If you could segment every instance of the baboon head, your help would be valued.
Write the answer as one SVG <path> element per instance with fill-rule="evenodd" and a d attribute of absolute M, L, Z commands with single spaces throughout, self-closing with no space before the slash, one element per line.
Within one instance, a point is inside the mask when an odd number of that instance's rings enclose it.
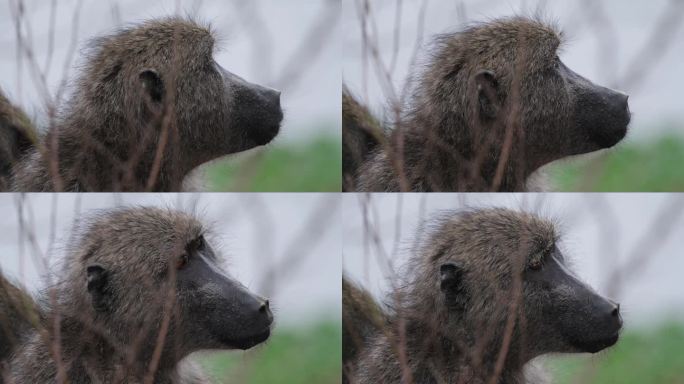
<path fill-rule="evenodd" d="M 148 356 L 150 348 L 155 346 L 164 323 L 168 322 L 168 334 L 164 342 L 164 350 L 180 358 L 199 349 L 248 349 L 266 340 L 269 336 L 273 317 L 267 300 L 251 292 L 221 269 L 221 259 L 213 250 L 205 238 L 205 230 L 198 220 L 185 213 L 155 208 L 126 208 L 97 215 L 85 225 L 73 247 L 67 283 L 74 301 L 70 304 L 79 308 L 84 325 L 103 334 L 108 343 L 123 348 L 133 348 L 138 340 L 142 356 Z"/>
<path fill-rule="evenodd" d="M 555 352 L 597 352 L 616 343 L 622 323 L 618 304 L 598 294 L 570 272 L 558 247 L 558 236 L 552 224 L 533 215 L 502 209 L 481 210 L 448 214 L 439 222 L 436 233 L 427 240 L 430 244 L 423 270 L 425 275 L 415 281 L 426 280 L 427 273 L 433 277 L 421 289 L 430 289 L 436 292 L 436 299 L 426 305 L 441 309 L 447 324 L 446 335 L 490 348 L 499 353 L 507 324 L 513 315 L 515 320 L 511 333 L 511 356 L 516 356 L 523 362 L 544 353 Z"/>
<path fill-rule="evenodd" d="M 156 149 L 165 129 L 168 129 L 167 153 L 183 171 L 220 156 L 245 150 L 268 143 L 277 135 L 283 115 L 280 104 L 280 92 L 247 81 L 221 67 L 213 58 L 214 39 L 210 30 L 191 21 L 175 17 L 149 21 L 101 38 L 94 40 L 73 105 L 80 119 L 85 119 L 97 132 L 86 132 L 113 151 L 120 149 L 112 144 L 125 144 L 123 160 L 132 160 L 136 151 L 154 152 L 148 148 Z"/>
<path fill-rule="evenodd" d="M 500 158 L 504 145 L 510 145 L 509 161 L 522 167 L 521 172 L 528 174 L 542 165 L 563 157 L 594 151 L 613 146 L 625 136 L 630 118 L 627 95 L 595 84 L 574 72 L 563 64 L 558 55 L 562 34 L 543 22 L 516 17 L 474 25 L 459 33 L 442 35 L 437 40 L 432 61 L 418 87 L 416 113 L 434 122 L 436 139 L 452 144 L 460 152 L 453 155 L 471 159 L 479 155 Z"/>

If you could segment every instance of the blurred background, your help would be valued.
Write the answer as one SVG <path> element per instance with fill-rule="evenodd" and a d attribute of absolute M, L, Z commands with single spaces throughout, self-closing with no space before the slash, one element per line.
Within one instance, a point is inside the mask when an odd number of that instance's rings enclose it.
<path fill-rule="evenodd" d="M 0 223 L 0 268 L 5 275 L 27 287 L 34 294 L 46 285 L 45 273 L 54 271 L 62 256 L 65 243 L 69 238 L 74 221 L 94 210 L 125 206 L 162 206 L 195 213 L 211 230 L 210 245 L 227 259 L 226 271 L 253 291 L 269 298 L 275 313 L 276 324 L 271 338 L 267 343 L 247 351 L 201 352 L 193 356 L 218 383 L 341 383 L 341 233 L 339 225 L 341 218 L 339 196 L 331 194 L 204 194 L 0 194 L 0 210 L 4 218 Z"/>
<path fill-rule="evenodd" d="M 546 166 L 554 191 L 684 191 L 684 174 L 681 169 L 684 159 L 684 103 L 681 94 L 684 84 L 684 73 L 680 70 L 684 62 L 684 2 L 677 0 L 573 0 L 466 0 L 458 1 L 344 0 L 342 8 L 343 46 L 343 82 L 378 116 L 387 118 L 392 94 L 402 96 L 408 75 L 416 72 L 425 58 L 425 50 L 435 34 L 458 31 L 469 23 L 515 15 L 542 15 L 543 19 L 555 21 L 565 34 L 566 42 L 560 53 L 560 59 L 571 69 L 596 83 L 624 91 L 630 95 L 629 103 L 633 115 L 627 139 L 613 149 L 562 161 Z"/>
<path fill-rule="evenodd" d="M 684 269 L 684 256 L 682 244 L 684 237 L 684 194 L 587 194 L 565 193 L 539 194 L 434 194 L 343 194 L 343 267 L 346 273 L 366 288 L 380 301 L 387 294 L 393 274 L 401 273 L 422 222 L 443 209 L 502 207 L 532 212 L 553 221 L 561 234 L 561 249 L 578 276 L 604 295 L 620 301 L 624 324 L 622 338 L 614 347 L 595 355 L 588 354 L 547 356 L 538 359 L 553 383 L 650 383 L 667 384 L 684 383 L 684 287 L 681 274 Z"/>
<path fill-rule="evenodd" d="M 53 97 L 65 89 L 65 80 L 74 81 L 82 58 L 80 52 L 90 39 L 113 32 L 117 28 L 150 19 L 179 14 L 210 23 L 219 36 L 215 58 L 221 66 L 249 81 L 281 90 L 285 116 L 279 136 L 268 146 L 218 160 L 201 168 L 194 177 L 202 190 L 279 191 L 339 191 L 341 178 L 341 136 L 340 129 L 341 101 L 340 66 L 341 51 L 340 0 L 330 0 L 150 0 L 146 1 L 124 0 L 93 1 L 73 0 L 48 1 L 40 0 L 9 0 L 0 4 L 0 87 L 42 127 L 47 127 L 46 92 Z M 33 70 L 32 61 L 37 64 L 37 70 Z"/>

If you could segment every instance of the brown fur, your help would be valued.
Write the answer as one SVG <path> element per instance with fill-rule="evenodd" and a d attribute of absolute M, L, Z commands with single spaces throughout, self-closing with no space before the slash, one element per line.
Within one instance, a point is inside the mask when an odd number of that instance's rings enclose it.
<path fill-rule="evenodd" d="M 7 191 L 11 185 L 11 180 L 12 168 L 19 160 L 31 147 L 35 146 L 38 140 L 38 134 L 30 119 L 22 109 L 12 104 L 0 88 L 0 191 Z"/>
<path fill-rule="evenodd" d="M 355 178 L 358 170 L 371 154 L 375 150 L 381 145 L 385 145 L 385 133 L 379 122 L 375 119 L 371 113 L 353 97 L 346 87 L 344 87 L 342 97 L 343 155 L 342 153 L 343 165 L 342 173 L 343 177 L 342 183 L 343 187 L 343 191 L 354 191 L 356 182 Z"/>
<path fill-rule="evenodd" d="M 372 336 L 361 335 L 362 346 L 345 363 L 345 381 L 352 383 L 366 384 L 375 383 L 486 383 L 495 382 L 501 384 L 521 383 L 525 381 L 524 365 L 536 356 L 551 352 L 580 352 L 553 324 L 560 319 L 546 313 L 546 308 L 563 308 L 564 313 L 578 313 L 571 326 L 581 333 L 592 327 L 581 305 L 583 298 L 573 298 L 564 284 L 544 286 L 531 282 L 538 276 L 528 270 L 530 264 L 544 261 L 557 246 L 558 235 L 552 223 L 531 214 L 495 208 L 443 213 L 428 227 L 408 264 L 406 277 L 398 283 L 399 288 L 386 299 L 391 306 L 386 314 L 390 323 Z M 381 309 L 367 294 L 361 306 L 358 299 L 344 301 L 344 313 L 353 314 L 371 307 L 371 314 Z M 445 265 L 459 265 L 458 285 L 440 286 L 440 273 Z M 350 323 L 357 328 L 363 328 L 364 316 L 359 316 Z M 510 340 L 505 343 L 511 319 Z M 520 294 L 519 304 L 515 306 L 516 291 Z M 505 353 L 499 370 L 497 361 Z M 358 290 L 345 281 L 349 290 Z M 507 351 L 503 352 L 502 345 L 507 345 Z M 344 342 L 354 341 L 347 337 Z"/>
<path fill-rule="evenodd" d="M 117 210 L 100 212 L 84 222 L 67 248 L 68 253 L 62 274 L 42 298 L 43 326 L 47 334 L 32 330 L 23 336 L 24 341 L 14 352 L 14 357 L 9 363 L 9 382 L 51 383 L 60 377 L 72 383 L 143 383 L 143 378 L 154 372 L 149 378 L 155 383 L 195 383 L 204 380 L 192 365 L 178 366 L 182 358 L 197 350 L 222 347 L 198 329 L 206 318 L 190 319 L 186 305 L 190 302 L 210 302 L 213 288 L 209 285 L 194 291 L 170 290 L 174 279 L 170 274 L 178 256 L 188 244 L 207 231 L 195 217 L 185 213 L 155 208 L 125 208 Z M 108 297 L 106 307 L 99 309 L 91 296 L 89 283 L 86 279 L 86 270 L 88 265 L 104 265 L 108 272 L 105 293 Z M 156 372 L 151 370 L 150 366 L 166 314 L 171 316 Z M 228 324 L 233 309 L 213 308 L 208 316 L 220 316 Z M 169 302 L 169 293 L 178 297 Z M 55 342 L 59 347 L 59 353 L 54 348 Z"/>
<path fill-rule="evenodd" d="M 22 338 L 28 330 L 38 325 L 39 316 L 36 304 L 30 296 L 20 287 L 10 282 L 0 273 L 0 312 L 2 315 L 0 318 L 0 365 L 10 356 L 12 351 L 22 342 Z M 1 369 L 0 369 L 0 384 L 2 381 Z"/>
<path fill-rule="evenodd" d="M 56 121 L 50 126 L 44 139 L 15 169 L 13 189 L 17 191 L 144 191 L 180 191 L 184 177 L 194 168 L 215 158 L 263 144 L 254 142 L 248 129 L 252 119 L 246 118 L 228 123 L 239 103 L 252 102 L 246 97 L 236 97 L 225 85 L 226 77 L 213 61 L 214 37 L 208 28 L 191 21 L 178 18 L 166 18 L 143 23 L 94 40 L 88 52 L 83 71 L 75 85 L 73 95 L 60 110 Z M 142 77 L 146 70 L 159 76 L 158 83 Z M 151 95 L 150 85 L 159 87 L 159 103 Z"/>
<path fill-rule="evenodd" d="M 537 20 L 515 17 L 472 25 L 461 32 L 437 36 L 427 67 L 416 79 L 413 97 L 402 112 L 389 137 L 389 150 L 378 149 L 357 173 L 357 190 L 362 191 L 525 191 L 527 178 L 542 165 L 570 155 L 589 152 L 603 148 L 587 139 L 587 135 L 571 125 L 587 107 L 581 107 L 580 92 L 567 86 L 557 66 L 556 54 L 561 42 L 561 35 L 554 27 Z M 476 79 L 485 70 L 493 76 L 493 90 L 483 89 Z M 611 111 L 604 111 L 601 118 L 612 118 Z M 490 101 L 483 105 L 483 92 Z"/>
<path fill-rule="evenodd" d="M 345 374 L 343 376 L 343 382 L 347 383 L 347 376 L 355 377 L 354 368 L 353 364 L 346 364 L 349 362 L 354 362 L 365 345 L 372 336 L 382 331 L 387 325 L 388 320 L 384 312 L 371 296 L 371 294 L 348 280 L 346 276 L 343 276 L 342 285 L 342 294 L 343 310 L 342 314 L 343 324 L 343 334 L 342 357 L 344 365 Z"/>

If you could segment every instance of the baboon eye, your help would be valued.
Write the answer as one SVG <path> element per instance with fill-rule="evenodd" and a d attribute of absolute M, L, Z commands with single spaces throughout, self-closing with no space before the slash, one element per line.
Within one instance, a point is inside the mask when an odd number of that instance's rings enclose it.
<path fill-rule="evenodd" d="M 199 251 L 201 251 L 205 249 L 206 247 L 206 243 L 204 238 L 202 234 L 196 241 L 196 249 Z"/>
<path fill-rule="evenodd" d="M 536 260 L 532 260 L 528 265 L 528 267 L 532 270 L 536 271 L 541 269 L 543 265 L 543 264 L 541 259 L 534 259 Z"/>
<path fill-rule="evenodd" d="M 178 270 L 182 269 L 187 265 L 189 261 L 189 257 L 187 253 L 185 253 L 181 255 L 177 260 L 176 266 Z"/>

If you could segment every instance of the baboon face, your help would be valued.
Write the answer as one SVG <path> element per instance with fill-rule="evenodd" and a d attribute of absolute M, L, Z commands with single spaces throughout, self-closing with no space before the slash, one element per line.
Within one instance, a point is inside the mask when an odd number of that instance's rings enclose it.
<path fill-rule="evenodd" d="M 530 214 L 500 209 L 491 209 L 462 214 L 445 226 L 437 238 L 446 242 L 436 246 L 446 250 L 438 253 L 447 257 L 439 261 L 440 288 L 448 310 L 465 318 L 457 321 L 467 323 L 475 329 L 487 329 L 502 333 L 510 315 L 510 307 L 517 299 L 515 342 L 519 343 L 521 354 L 527 359 L 549 352 L 597 352 L 616 343 L 622 324 L 619 305 L 599 295 L 573 275 L 565 265 L 563 256 L 557 245 L 558 239 L 553 224 Z"/>
<path fill-rule="evenodd" d="M 475 25 L 460 33 L 444 35 L 438 38 L 433 63 L 424 78 L 420 89 L 428 105 L 421 105 L 426 112 L 437 117 L 445 139 L 459 143 L 476 154 L 495 150 L 501 152 L 504 144 L 512 145 L 511 159 L 522 161 L 530 171 L 557 159 L 613 146 L 625 136 L 630 118 L 627 95 L 595 84 L 574 72 L 562 63 L 558 56 L 562 34 L 550 26 L 539 21 L 516 17 Z M 468 127 L 463 131 L 453 131 L 460 126 Z M 467 90 L 468 94 L 464 96 L 459 90 Z"/>
<path fill-rule="evenodd" d="M 269 336 L 273 317 L 267 300 L 249 291 L 220 268 L 221 260 L 204 239 L 204 228 L 196 219 L 184 213 L 152 208 L 129 208 L 106 214 L 85 232 L 82 243 L 87 252 L 83 257 L 84 267 L 77 267 L 76 272 L 87 279 L 87 294 L 85 300 L 92 308 L 94 322 L 113 332 L 115 337 L 127 340 L 137 337 L 156 337 L 161 323 L 166 319 L 170 321 L 169 334 L 166 345 L 173 346 L 183 354 L 203 349 L 248 349 L 266 340 Z"/>
<path fill-rule="evenodd" d="M 266 87 L 251 83 L 221 67 L 213 58 L 207 57 L 207 64 L 195 70 L 188 70 L 186 74 L 181 73 L 180 84 L 177 105 L 183 109 L 179 111 L 180 133 L 188 137 L 180 137 L 183 142 L 195 142 L 202 141 L 204 147 L 209 149 L 208 157 L 214 157 L 219 154 L 235 153 L 268 143 L 278 134 L 283 115 L 280 103 L 280 92 Z"/>
<path fill-rule="evenodd" d="M 566 90 L 573 98 L 571 104 L 573 108 L 573 119 L 570 126 L 576 146 L 574 150 L 571 145 L 568 149 L 568 154 L 577 154 L 610 147 L 616 144 L 626 135 L 631 116 L 628 103 L 628 96 L 621 92 L 597 85 L 579 75 L 571 70 L 556 58 L 558 62 L 556 69 L 566 85 Z"/>
<path fill-rule="evenodd" d="M 495 118 L 510 125 L 505 116 L 518 110 L 525 150 L 521 156 L 534 168 L 562 157 L 589 152 L 613 146 L 625 136 L 630 118 L 627 95 L 595 84 L 571 70 L 559 59 L 557 51 L 561 42 L 560 34 L 550 27 L 535 21 L 520 19 L 485 26 L 483 31 L 473 32 L 480 37 L 485 36 L 493 40 L 489 49 L 499 49 L 493 53 L 503 57 L 492 57 L 487 53 L 484 60 L 475 65 L 476 71 L 474 77 L 478 91 L 481 123 L 486 124 Z"/>
<path fill-rule="evenodd" d="M 521 105 L 521 119 L 525 137 L 525 159 L 531 162 L 531 167 L 537 167 L 562 157 L 590 152 L 613 146 L 625 137 L 630 119 L 630 113 L 627 100 L 628 96 L 623 93 L 597 85 L 579 75 L 563 64 L 556 55 L 546 67 L 522 75 L 521 84 L 521 103 L 526 103 L 529 99 L 530 105 Z"/>
<path fill-rule="evenodd" d="M 122 129 L 136 128 L 130 144 L 146 147 L 157 146 L 164 129 L 170 129 L 169 144 L 183 167 L 192 167 L 224 155 L 242 151 L 268 143 L 278 134 L 283 114 L 280 103 L 280 92 L 247 81 L 221 67 L 213 58 L 215 41 L 210 29 L 185 19 L 172 17 L 165 19 L 149 21 L 94 41 L 80 90 L 80 98 L 88 106 L 77 112 L 81 114 L 97 113 L 92 119 L 104 119 L 123 124 Z M 119 132 L 111 132 L 110 124 L 105 124 L 103 141 L 117 140 Z"/>
<path fill-rule="evenodd" d="M 280 104 L 280 92 L 272 89 L 248 82 L 238 76 L 227 71 L 217 64 L 216 69 L 223 77 L 226 91 L 233 102 L 233 107 L 230 114 L 229 126 L 239 127 L 247 132 L 247 140 L 245 144 L 245 149 L 254 146 L 264 145 L 271 141 L 278 133 L 283 114 Z"/>
<path fill-rule="evenodd" d="M 194 319 L 192 339 L 200 349 L 213 348 L 229 348 L 248 349 L 266 340 L 269 336 L 273 317 L 267 300 L 248 291 L 243 285 L 229 277 L 216 266 L 216 258 L 212 250 L 201 236 L 189 244 L 186 250 L 178 259 L 178 286 L 180 303 L 185 319 Z"/>
<path fill-rule="evenodd" d="M 524 294 L 525 314 L 532 320 L 527 330 L 529 337 L 537 340 L 544 339 L 543 352 L 589 352 L 594 353 L 617 343 L 622 322 L 618 304 L 598 294 L 572 274 L 564 265 L 562 253 L 555 247 L 546 254 L 538 256 L 528 262 L 524 274 Z"/>

